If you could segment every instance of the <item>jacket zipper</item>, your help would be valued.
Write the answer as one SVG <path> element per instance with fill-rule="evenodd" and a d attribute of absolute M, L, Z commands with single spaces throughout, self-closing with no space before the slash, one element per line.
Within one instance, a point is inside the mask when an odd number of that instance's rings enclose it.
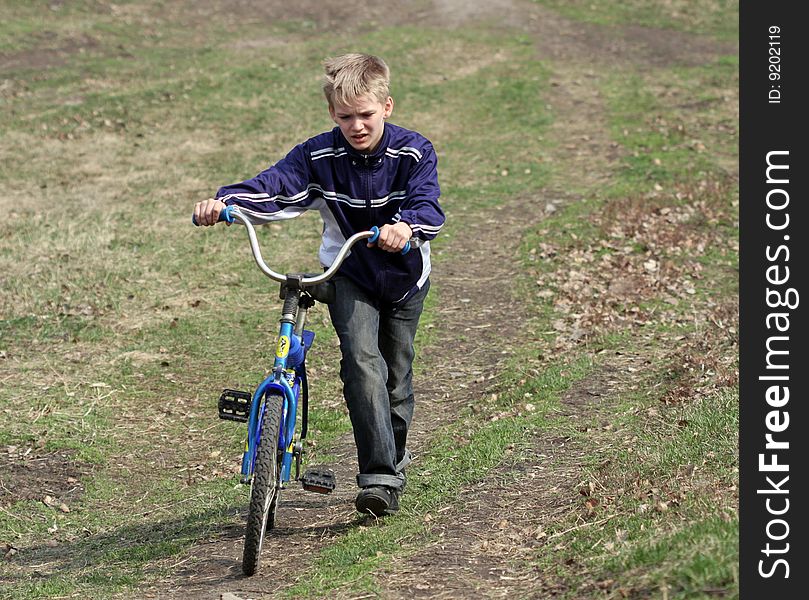
<path fill-rule="evenodd" d="M 376 223 L 376 211 L 372 208 L 371 195 L 372 191 L 373 171 L 371 167 L 371 160 L 370 155 L 363 155 L 366 181 L 366 208 L 368 211 L 368 218 L 371 226 L 375 225 L 379 227 L 382 224 Z M 382 268 L 377 275 L 377 285 L 379 290 L 380 296 L 384 297 L 386 290 L 387 268 Z"/>
<path fill-rule="evenodd" d="M 365 196 L 366 208 L 368 211 L 368 217 L 369 227 L 377 224 L 373 222 L 375 214 L 374 216 L 372 209 L 371 197 L 372 181 L 372 172 L 370 168 L 370 162 L 369 155 L 363 155 L 364 163 L 364 174 L 366 186 L 365 187 Z"/>

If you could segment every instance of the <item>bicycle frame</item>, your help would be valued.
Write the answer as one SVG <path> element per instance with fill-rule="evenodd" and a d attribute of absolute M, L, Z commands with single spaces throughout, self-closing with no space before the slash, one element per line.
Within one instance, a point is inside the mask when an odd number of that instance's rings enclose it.
<path fill-rule="evenodd" d="M 260 426 L 266 404 L 262 401 L 265 397 L 280 396 L 284 401 L 278 451 L 284 453 L 281 476 L 282 482 L 288 482 L 291 477 L 291 467 L 298 408 L 302 386 L 301 377 L 298 372 L 304 369 L 305 354 L 311 346 L 315 336 L 313 332 L 305 330 L 300 339 L 294 334 L 294 323 L 282 322 L 280 327 L 273 371 L 258 387 L 253 395 L 248 424 L 248 436 L 242 463 L 242 476 L 249 480 L 253 473 L 257 443 L 261 438 Z M 303 348 L 304 357 L 297 369 L 287 369 L 287 360 L 290 346 L 300 344 Z"/>

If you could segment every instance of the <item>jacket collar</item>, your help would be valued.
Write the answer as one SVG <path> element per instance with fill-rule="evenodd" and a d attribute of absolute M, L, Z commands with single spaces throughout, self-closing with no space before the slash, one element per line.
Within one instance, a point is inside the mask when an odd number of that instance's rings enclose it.
<path fill-rule="evenodd" d="M 383 157 L 389 145 L 391 137 L 391 127 L 386 123 L 383 130 L 383 134 L 377 147 L 372 154 L 364 154 L 354 149 L 348 141 L 343 135 L 339 127 L 335 127 L 335 130 L 341 145 L 345 148 L 348 154 L 353 157 L 363 160 L 367 158 L 370 159 L 375 159 Z"/>

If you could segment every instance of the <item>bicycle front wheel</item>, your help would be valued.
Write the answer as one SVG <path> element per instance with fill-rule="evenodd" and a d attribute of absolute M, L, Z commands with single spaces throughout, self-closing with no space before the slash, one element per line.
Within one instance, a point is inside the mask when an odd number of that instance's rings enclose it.
<path fill-rule="evenodd" d="M 281 463 L 278 447 L 283 404 L 283 396 L 270 394 L 265 398 L 265 407 L 261 427 L 261 433 L 256 452 L 243 557 L 243 573 L 248 576 L 252 575 L 257 571 L 260 559 L 260 555 L 266 531 L 274 526 L 275 517 L 280 491 L 280 477 Z"/>

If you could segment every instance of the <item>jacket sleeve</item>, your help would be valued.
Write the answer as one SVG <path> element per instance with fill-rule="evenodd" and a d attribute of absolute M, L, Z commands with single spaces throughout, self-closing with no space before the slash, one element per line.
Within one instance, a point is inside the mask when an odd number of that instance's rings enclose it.
<path fill-rule="evenodd" d="M 436 237 L 445 222 L 445 216 L 439 204 L 438 199 L 440 195 L 437 172 L 437 159 L 432 145 L 427 144 L 422 151 L 421 156 L 412 167 L 406 189 L 406 198 L 402 204 L 398 220 L 406 222 L 410 226 L 414 236 L 426 240 L 430 240 Z"/>
<path fill-rule="evenodd" d="M 300 143 L 282 159 L 256 176 L 243 182 L 222 187 L 216 192 L 216 198 L 228 205 L 236 205 L 248 212 L 261 213 L 263 220 L 279 220 L 293 218 L 312 208 L 319 198 L 318 194 L 312 194 L 311 170 L 305 145 Z"/>

